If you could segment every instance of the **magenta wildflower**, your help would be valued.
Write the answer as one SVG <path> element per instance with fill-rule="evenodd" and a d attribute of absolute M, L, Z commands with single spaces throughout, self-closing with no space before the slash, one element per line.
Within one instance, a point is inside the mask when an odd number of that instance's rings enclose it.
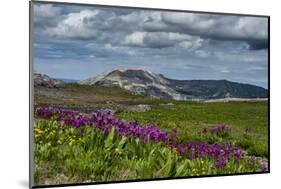
<path fill-rule="evenodd" d="M 114 117 L 114 112 L 106 109 L 94 112 L 89 115 L 83 114 L 79 112 L 65 109 L 58 109 L 56 108 L 39 106 L 35 108 L 35 115 L 38 117 L 50 119 L 51 117 L 58 121 L 63 132 L 66 126 L 79 128 L 83 126 L 89 126 L 104 133 L 108 133 L 113 128 L 114 128 L 116 136 L 120 137 L 124 136 L 138 138 L 143 143 L 157 143 L 159 142 L 178 152 L 183 157 L 192 160 L 196 158 L 206 158 L 214 160 L 214 168 L 220 168 L 224 167 L 227 161 L 231 158 L 236 161 L 243 156 L 243 152 L 239 149 L 228 144 L 210 144 L 201 142 L 185 141 L 184 142 L 180 141 L 177 135 L 179 131 L 175 128 L 170 132 L 158 129 L 158 128 L 151 124 L 140 125 L 136 120 L 128 122 L 118 118 Z M 210 133 L 216 135 L 222 135 L 231 130 L 227 125 L 219 125 L 209 129 Z M 202 129 L 203 134 L 208 132 L 207 128 Z M 267 170 L 264 164 L 260 170 Z"/>

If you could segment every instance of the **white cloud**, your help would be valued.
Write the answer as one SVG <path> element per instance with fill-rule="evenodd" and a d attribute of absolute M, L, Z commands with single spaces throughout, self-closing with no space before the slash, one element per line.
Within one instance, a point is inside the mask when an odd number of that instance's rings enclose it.
<path fill-rule="evenodd" d="M 124 44 L 134 45 L 139 46 L 144 46 L 144 41 L 145 35 L 148 33 L 142 32 L 135 32 L 125 37 L 125 41 Z"/>
<path fill-rule="evenodd" d="M 76 13 L 71 13 L 66 16 L 61 22 L 59 22 L 57 26 L 53 28 L 48 28 L 50 29 L 46 31 L 51 36 L 55 37 L 70 38 L 82 38 L 80 39 L 96 37 L 100 34 L 100 31 L 95 29 L 95 18 L 99 12 L 98 10 L 94 11 L 88 10 L 83 10 L 83 11 Z"/>
<path fill-rule="evenodd" d="M 204 40 L 200 38 L 193 37 L 192 40 L 180 42 L 179 45 L 181 47 L 189 50 L 192 51 L 199 49 L 201 47 L 202 47 Z"/>
<path fill-rule="evenodd" d="M 53 6 L 52 4 L 43 4 L 39 5 L 35 5 L 34 8 L 34 18 L 52 18 L 59 15 L 61 12 L 61 8 Z"/>
<path fill-rule="evenodd" d="M 220 71 L 223 73 L 230 73 L 230 71 L 225 69 Z"/>
<path fill-rule="evenodd" d="M 187 13 L 176 13 L 166 12 L 161 14 L 164 22 L 171 24 L 175 24 L 183 26 L 183 27 L 187 27 L 198 30 L 206 30 L 212 27 L 216 24 L 214 19 L 210 19 L 209 17 L 202 16 L 201 14 Z"/>
<path fill-rule="evenodd" d="M 124 41 L 123 44 L 126 45 L 143 47 L 156 48 L 163 48 L 170 47 L 178 45 L 183 48 L 190 49 L 190 50 L 199 48 L 201 45 L 203 40 L 197 37 L 192 36 L 185 34 L 170 32 L 142 32 L 138 31 L 133 33 L 126 36 Z"/>
<path fill-rule="evenodd" d="M 186 32 L 198 32 L 198 35 L 214 36 L 218 37 L 221 36 L 227 38 L 252 38 L 263 39 L 267 38 L 268 33 L 267 32 L 267 18 L 261 18 L 237 16 L 228 16 L 204 14 L 192 13 L 163 13 L 163 21 L 167 23 L 172 24 L 182 29 L 186 29 Z"/>
<path fill-rule="evenodd" d="M 102 9 L 81 9 L 80 12 L 69 13 L 61 16 L 55 27 L 47 27 L 47 34 L 52 37 L 62 38 L 83 39 L 92 39 L 109 42 L 115 45 L 132 45 L 140 47 L 161 48 L 176 46 L 192 50 L 199 49 L 205 39 L 210 39 L 224 41 L 246 41 L 251 49 L 261 49 L 267 47 L 267 19 L 263 18 L 232 16 L 227 16 L 193 13 L 158 12 L 137 10 L 124 14 L 118 14 L 118 10 L 107 11 Z M 38 5 L 35 9 L 35 17 L 40 18 L 42 14 L 46 17 L 50 17 L 61 13 L 61 8 L 50 5 Z"/>
<path fill-rule="evenodd" d="M 200 36 L 204 38 L 208 38 L 218 40 L 223 40 L 227 41 L 236 40 L 245 41 L 249 43 L 252 48 L 265 48 L 267 44 L 268 31 L 267 24 L 267 18 L 256 17 L 234 16 L 226 16 L 205 14 L 191 13 L 162 13 L 162 21 L 176 30 L 185 33 Z"/>
<path fill-rule="evenodd" d="M 212 55 L 211 54 L 211 53 L 207 51 L 203 50 L 196 50 L 195 53 L 196 55 L 202 58 L 207 58 Z"/>

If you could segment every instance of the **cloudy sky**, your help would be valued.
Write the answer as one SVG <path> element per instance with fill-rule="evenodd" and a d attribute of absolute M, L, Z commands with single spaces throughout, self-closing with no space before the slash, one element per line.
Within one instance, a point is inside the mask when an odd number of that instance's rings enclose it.
<path fill-rule="evenodd" d="M 58 4 L 34 3 L 34 15 L 33 19 L 34 35 L 34 63 L 35 70 L 56 78 L 64 78 L 80 80 L 88 78 L 117 67 L 141 68 L 163 74 L 167 77 L 177 79 L 225 79 L 238 82 L 253 84 L 267 88 L 268 58 L 268 27 L 267 18 L 260 17 L 230 16 L 209 14 L 170 12 L 106 7 L 84 6 Z"/>

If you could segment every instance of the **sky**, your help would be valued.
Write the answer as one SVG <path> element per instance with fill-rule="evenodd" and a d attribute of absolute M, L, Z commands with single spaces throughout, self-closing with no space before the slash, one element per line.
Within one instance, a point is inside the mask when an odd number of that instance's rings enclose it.
<path fill-rule="evenodd" d="M 268 19 L 263 17 L 236 16 L 200 13 L 161 11 L 138 9 L 128 9 L 112 7 L 89 6 L 43 3 L 33 3 L 33 51 L 34 69 L 38 72 L 57 78 L 82 80 L 119 67 L 140 68 L 162 74 L 168 78 L 184 80 L 197 79 L 223 79 L 243 83 L 247 83 L 268 88 Z"/>

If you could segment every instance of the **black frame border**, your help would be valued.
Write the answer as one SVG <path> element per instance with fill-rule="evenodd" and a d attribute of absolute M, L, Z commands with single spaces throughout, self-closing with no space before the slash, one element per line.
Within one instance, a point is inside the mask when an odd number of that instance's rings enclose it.
<path fill-rule="evenodd" d="M 30 0 L 29 3 L 29 115 L 29 164 L 29 188 L 50 188 L 57 187 L 80 186 L 89 185 L 112 184 L 124 183 L 141 182 L 153 181 L 172 180 L 186 179 L 195 178 L 203 178 L 218 177 L 233 176 L 252 175 L 267 174 L 271 173 L 270 170 L 270 87 L 270 25 L 270 15 L 247 14 L 219 12 L 197 11 L 177 9 L 150 8 L 146 7 L 137 7 L 114 5 L 91 4 L 89 3 L 76 3 L 66 2 L 50 1 Z M 33 70 L 33 32 L 33 11 L 33 3 L 50 4 L 68 5 L 101 7 L 104 8 L 122 8 L 140 10 L 162 11 L 169 12 L 175 12 L 207 14 L 233 16 L 241 16 L 254 17 L 267 18 L 268 22 L 268 46 L 267 50 L 268 54 L 268 170 L 264 172 L 254 172 L 236 173 L 230 174 L 208 175 L 195 176 L 177 177 L 158 178 L 148 179 L 123 180 L 117 181 L 98 182 L 78 183 L 61 184 L 47 185 L 33 185 L 33 159 L 34 161 L 33 152 L 33 140 L 31 140 L 33 136 L 32 131 L 33 122 L 32 119 L 32 110 L 31 106 L 33 105 L 33 99 L 31 95 L 33 90 L 32 80 L 33 78 L 32 74 Z"/>

